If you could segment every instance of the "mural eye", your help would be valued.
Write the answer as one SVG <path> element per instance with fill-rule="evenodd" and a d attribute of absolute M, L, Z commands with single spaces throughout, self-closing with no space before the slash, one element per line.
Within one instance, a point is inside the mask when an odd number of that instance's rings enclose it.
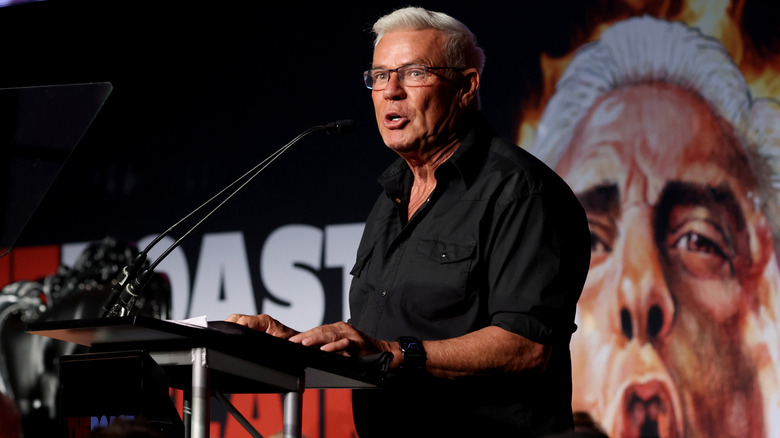
<path fill-rule="evenodd" d="M 696 232 L 687 232 L 677 240 L 675 247 L 689 251 L 714 255 L 726 259 L 728 258 L 721 246 L 716 243 L 712 240 Z"/>
<path fill-rule="evenodd" d="M 612 253 L 615 236 L 614 228 L 604 223 L 597 218 L 591 217 L 589 223 L 591 242 L 591 267 L 599 265 L 601 263 Z"/>
<path fill-rule="evenodd" d="M 728 247 L 725 242 L 720 242 L 717 238 L 708 236 L 702 233 L 694 231 L 686 231 L 675 238 L 670 246 L 670 254 L 681 262 L 681 266 L 696 277 L 703 279 L 712 278 L 725 278 L 733 273 L 733 267 L 732 258 L 727 251 Z"/>
<path fill-rule="evenodd" d="M 611 252 L 612 248 L 603 240 L 595 233 L 591 233 L 591 252 L 594 254 L 603 254 Z"/>

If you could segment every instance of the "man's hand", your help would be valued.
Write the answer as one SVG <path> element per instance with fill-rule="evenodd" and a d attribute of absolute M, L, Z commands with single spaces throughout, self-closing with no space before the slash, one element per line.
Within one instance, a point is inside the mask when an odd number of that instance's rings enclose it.
<path fill-rule="evenodd" d="M 397 343 L 373 339 L 345 322 L 341 322 L 320 326 L 304 332 L 299 332 L 288 327 L 266 314 L 255 315 L 233 314 L 228 317 L 226 321 L 240 324 L 256 330 L 264 332 L 273 336 L 311 347 L 319 347 L 322 351 L 333 352 L 347 356 L 363 356 L 375 354 L 387 351 L 393 353 L 394 357 L 391 368 L 399 366 L 402 359 L 402 354 Z"/>
<path fill-rule="evenodd" d="M 252 329 L 260 331 L 282 339 L 288 339 L 300 332 L 288 327 L 266 314 L 254 315 L 233 314 L 226 318 L 226 321 L 235 323 L 246 326 Z"/>
<path fill-rule="evenodd" d="M 331 324 L 320 326 L 293 336 L 288 340 L 307 346 L 320 347 L 322 351 L 334 352 L 350 356 L 364 356 L 389 351 L 399 358 L 401 353 L 397 343 L 373 339 L 344 321 Z"/>

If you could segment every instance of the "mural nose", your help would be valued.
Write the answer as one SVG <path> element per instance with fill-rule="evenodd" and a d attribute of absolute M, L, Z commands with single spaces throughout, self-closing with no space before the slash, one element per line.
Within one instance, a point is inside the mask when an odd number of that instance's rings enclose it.
<path fill-rule="evenodd" d="M 645 329 L 646 339 L 651 340 L 657 339 L 664 331 L 664 311 L 660 305 L 653 305 L 647 310 Z M 634 337 L 635 324 L 629 310 L 624 307 L 621 311 L 621 329 L 623 334 L 628 340 L 632 340 Z"/>
<path fill-rule="evenodd" d="M 618 291 L 617 298 L 621 333 L 628 340 L 636 339 L 641 343 L 658 341 L 668 334 L 674 321 L 675 307 L 674 300 L 666 282 L 661 262 L 661 256 L 652 236 L 653 213 L 649 208 L 637 208 L 626 214 L 627 225 L 624 237 L 620 243 L 619 266 L 615 280 Z"/>
<path fill-rule="evenodd" d="M 656 305 L 652 305 L 649 310 L 647 317 L 647 334 L 650 339 L 656 338 L 662 331 L 664 323 L 664 318 L 663 311 L 660 306 Z"/>

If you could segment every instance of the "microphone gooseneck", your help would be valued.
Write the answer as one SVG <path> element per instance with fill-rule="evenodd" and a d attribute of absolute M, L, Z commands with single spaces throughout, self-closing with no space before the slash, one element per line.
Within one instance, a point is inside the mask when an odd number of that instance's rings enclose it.
<path fill-rule="evenodd" d="M 304 131 L 203 203 L 156 237 L 131 263 L 123 269 L 114 286 L 108 300 L 101 311 L 100 318 L 109 317 L 118 317 L 130 315 L 137 299 L 150 279 L 155 268 L 197 228 L 252 181 L 280 156 L 296 143 L 313 132 L 324 131 L 333 136 L 345 135 L 353 130 L 355 122 L 351 120 L 341 120 L 324 125 L 314 126 Z M 143 268 L 150 250 L 174 230 L 197 213 L 225 196 L 224 198 L 163 252 L 148 268 Z"/>

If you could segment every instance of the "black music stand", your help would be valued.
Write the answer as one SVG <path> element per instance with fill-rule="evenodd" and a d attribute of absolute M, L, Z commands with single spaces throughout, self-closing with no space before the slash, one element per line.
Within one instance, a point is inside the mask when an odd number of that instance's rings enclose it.
<path fill-rule="evenodd" d="M 386 375 L 392 355 L 387 353 L 367 359 L 351 358 L 294 343 L 240 326 L 217 326 L 222 322 L 210 323 L 209 329 L 139 316 L 90 320 L 51 321 L 28 324 L 27 332 L 90 347 L 90 353 L 64 358 L 88 363 L 92 360 L 104 360 L 106 354 L 112 352 L 130 355 L 138 351 L 148 354 L 167 374 L 170 386 L 185 391 L 184 429 L 186 437 L 207 438 L 210 418 L 210 399 L 212 392 L 229 393 L 282 393 L 284 401 L 284 438 L 301 438 L 302 394 L 305 388 L 374 388 L 381 385 Z M 99 383 L 122 385 L 122 375 L 112 381 Z M 61 388 L 72 384 L 61 375 Z"/>
<path fill-rule="evenodd" d="M 0 89 L 0 209 L 0 257 L 8 253 L 19 237 L 35 211 L 106 100 L 112 89 L 111 83 L 85 83 L 75 84 L 25 87 Z"/>

